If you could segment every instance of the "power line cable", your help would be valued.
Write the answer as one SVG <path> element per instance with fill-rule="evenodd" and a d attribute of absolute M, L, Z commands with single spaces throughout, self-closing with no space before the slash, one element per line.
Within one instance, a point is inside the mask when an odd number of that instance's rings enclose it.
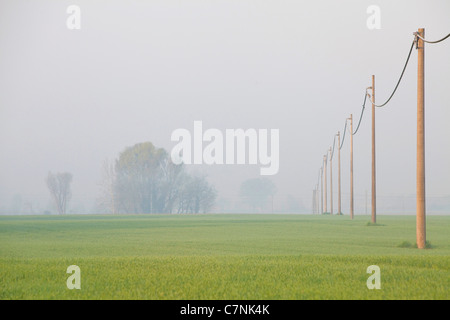
<path fill-rule="evenodd" d="M 414 35 L 419 38 L 423 41 L 427 43 L 429 43 L 433 44 L 441 42 L 450 37 L 450 32 L 448 35 L 441 39 L 440 40 L 432 41 L 427 40 L 422 37 L 416 32 L 415 31 Z"/>
<path fill-rule="evenodd" d="M 386 102 L 380 105 L 375 105 L 375 107 L 382 107 L 386 105 L 391 99 L 395 93 L 402 79 L 404 73 L 408 64 L 414 44 L 417 42 L 417 38 L 419 38 L 424 42 L 433 44 L 441 42 L 445 40 L 450 37 L 450 33 L 446 36 L 438 40 L 434 41 L 427 40 L 422 37 L 416 32 L 414 33 L 415 37 L 411 45 L 411 47 L 408 56 L 401 74 L 399 79 L 392 93 Z"/>
<path fill-rule="evenodd" d="M 420 36 L 418 32 L 413 33 L 415 36 L 410 48 L 408 55 L 403 68 L 400 76 L 394 89 L 389 97 L 383 104 L 379 105 L 374 104 L 375 107 L 382 107 L 389 103 L 396 91 L 403 77 L 405 71 L 409 62 L 410 57 L 415 43 L 417 45 L 417 38 L 420 38 L 423 42 L 433 44 L 441 42 L 445 40 L 450 37 L 450 33 L 446 36 L 438 40 L 434 41 L 427 40 Z M 356 134 L 360 126 L 365 108 L 366 103 L 368 94 L 366 89 L 366 91 L 362 108 L 359 121 L 355 132 L 351 133 L 352 135 Z M 339 150 L 341 149 L 345 140 L 345 137 L 347 125 L 347 120 L 346 118 L 344 129 L 341 145 L 339 146 Z M 335 142 L 336 134 L 333 141 L 333 147 L 331 155 L 331 161 L 334 154 Z M 328 153 L 327 151 L 326 160 L 328 159 Z M 319 169 L 322 171 L 324 168 Z"/>
<path fill-rule="evenodd" d="M 339 149 L 341 149 L 343 145 L 345 138 L 347 124 L 347 120 L 346 118 L 343 134 L 342 141 L 340 146 Z"/>
<path fill-rule="evenodd" d="M 364 114 L 365 106 L 367 99 L 367 97 L 368 95 L 366 90 L 364 101 L 362 106 L 362 110 L 361 112 L 359 121 L 356 129 L 355 132 L 352 133 L 352 135 L 355 135 L 357 132 L 360 126 L 363 115 Z"/>
<path fill-rule="evenodd" d="M 386 105 L 391 99 L 395 93 L 401 81 L 407 66 L 415 43 L 416 41 L 416 39 L 414 39 L 411 45 L 408 56 L 406 61 L 399 79 L 393 91 L 390 96 L 386 102 L 380 105 L 375 105 L 375 107 L 382 107 Z"/>
<path fill-rule="evenodd" d="M 333 158 L 334 151 L 335 145 L 335 143 L 336 135 L 334 135 L 333 146 L 333 147 L 330 159 L 331 161 Z"/>

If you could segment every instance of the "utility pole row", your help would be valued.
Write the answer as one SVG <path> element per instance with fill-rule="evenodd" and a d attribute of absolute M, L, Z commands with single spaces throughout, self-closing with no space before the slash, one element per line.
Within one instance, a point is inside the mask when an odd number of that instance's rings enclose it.
<path fill-rule="evenodd" d="M 426 247 L 426 218 L 425 195 L 425 134 L 424 111 L 424 58 L 425 42 L 434 43 L 440 42 L 450 37 L 450 34 L 443 38 L 437 41 L 429 41 L 424 39 L 425 35 L 425 28 L 420 28 L 414 33 L 415 37 L 414 43 L 418 52 L 417 96 L 417 144 L 416 199 L 416 231 L 417 247 L 421 249 Z M 376 106 L 375 101 L 375 75 L 372 75 L 372 86 L 366 89 L 366 99 L 368 95 L 367 89 L 371 89 L 372 115 L 372 169 L 371 222 L 376 224 L 376 156 L 375 133 L 375 107 L 381 107 L 387 104 L 392 97 L 400 82 L 408 62 L 413 47 L 411 45 L 411 50 L 398 83 L 388 100 L 384 104 Z M 350 218 L 354 219 L 353 164 L 353 117 L 350 113 L 350 117 L 346 119 L 346 127 L 349 120 L 350 140 Z M 328 153 L 323 158 L 323 165 L 319 172 L 321 192 L 321 197 L 320 212 L 323 213 L 327 212 L 327 171 Z M 338 141 L 338 214 L 342 214 L 341 207 L 341 193 L 340 132 L 337 133 Z M 329 152 L 330 158 L 330 214 L 333 214 L 332 160 L 332 150 L 330 146 Z M 313 191 L 313 212 L 319 212 L 318 182 L 316 187 Z M 366 100 L 364 100 L 363 113 Z"/>

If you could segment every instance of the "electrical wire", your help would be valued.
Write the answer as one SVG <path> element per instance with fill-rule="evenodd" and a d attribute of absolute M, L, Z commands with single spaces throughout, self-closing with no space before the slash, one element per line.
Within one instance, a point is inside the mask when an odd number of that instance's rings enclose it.
<path fill-rule="evenodd" d="M 408 56 L 406 61 L 399 79 L 392 93 L 386 102 L 380 105 L 375 105 L 375 107 L 382 107 L 386 105 L 391 99 L 395 93 L 401 81 L 407 66 L 415 43 L 415 39 L 414 39 L 411 45 Z"/>
<path fill-rule="evenodd" d="M 427 40 L 422 37 L 416 32 L 414 34 L 415 36 L 410 48 L 408 55 L 401 73 L 396 85 L 394 89 L 389 97 L 383 104 L 379 105 L 374 104 L 375 107 L 382 107 L 389 103 L 396 91 L 403 77 L 405 71 L 409 62 L 411 54 L 415 44 L 417 43 L 417 38 L 420 38 L 424 42 L 433 44 L 441 42 L 445 40 L 450 37 L 450 33 L 446 36 L 441 39 L 434 41 Z M 356 134 L 360 126 L 364 112 L 368 94 L 366 90 L 359 121 L 355 132 L 351 133 L 352 135 Z M 345 140 L 345 137 L 347 125 L 347 119 L 346 119 L 341 143 L 339 147 L 339 151 L 341 149 Z M 333 147 L 330 160 L 332 160 L 334 154 L 335 142 L 336 134 L 333 141 Z M 329 160 L 328 159 L 328 151 L 325 157 L 325 161 Z M 323 175 L 323 167 L 318 171 Z"/>
<path fill-rule="evenodd" d="M 404 73 L 408 64 L 414 44 L 416 43 L 416 38 L 414 38 L 413 42 L 412 42 L 410 50 L 408 56 L 401 74 L 399 79 L 392 93 L 386 102 L 380 105 L 375 105 L 375 107 L 382 107 L 386 105 L 391 99 L 395 93 L 402 79 Z M 441 42 L 445 40 L 450 37 L 450 33 L 446 36 L 440 39 L 435 41 L 431 41 L 427 40 L 422 37 L 416 32 L 415 37 L 420 38 L 424 42 L 433 44 Z"/>
<path fill-rule="evenodd" d="M 423 41 L 427 43 L 431 43 L 432 44 L 441 42 L 450 37 L 450 32 L 448 35 L 441 39 L 440 40 L 432 41 L 427 40 L 422 37 L 417 33 L 415 33 L 415 37 L 416 36 L 422 40 Z"/>
<path fill-rule="evenodd" d="M 362 106 L 362 110 L 361 112 L 359 121 L 356 129 L 355 132 L 352 133 L 352 135 L 355 135 L 357 132 L 360 126 L 363 115 L 365 108 L 365 106 L 368 94 L 367 93 L 366 91 L 364 101 Z"/>
<path fill-rule="evenodd" d="M 330 160 L 334 159 L 333 158 L 333 157 L 335 146 L 336 135 L 335 134 L 333 142 L 333 146 L 331 155 Z"/>
<path fill-rule="evenodd" d="M 345 138 L 346 129 L 347 125 L 347 119 L 346 119 L 344 128 L 342 140 L 341 145 L 340 144 L 339 150 L 342 148 Z"/>

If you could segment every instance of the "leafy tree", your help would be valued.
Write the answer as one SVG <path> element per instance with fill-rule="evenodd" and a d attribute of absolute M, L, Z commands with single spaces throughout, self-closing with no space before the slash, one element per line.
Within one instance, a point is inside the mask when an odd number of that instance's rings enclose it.
<path fill-rule="evenodd" d="M 145 213 L 164 212 L 161 203 L 157 200 L 161 200 L 159 185 L 162 175 L 161 164 L 167 156 L 166 150 L 155 148 L 153 144 L 149 142 L 144 142 L 125 149 L 119 156 L 116 162 L 115 168 L 116 172 L 118 201 L 122 211 L 133 213 Z"/>
<path fill-rule="evenodd" d="M 170 213 L 174 212 L 185 213 L 191 213 L 206 212 L 212 208 L 216 195 L 214 188 L 208 184 L 205 177 L 191 176 L 186 173 L 183 164 L 176 165 L 172 162 L 168 153 L 163 148 L 157 148 L 150 142 L 144 142 L 125 149 L 116 160 L 114 168 L 106 164 L 104 170 L 102 203 L 109 211 L 113 210 L 125 213 Z"/>
<path fill-rule="evenodd" d="M 179 196 L 178 213 L 197 213 L 201 212 L 205 213 L 210 211 L 214 204 L 217 194 L 215 188 L 208 183 L 205 176 L 196 175 L 190 176 L 185 174 L 183 181 L 181 192 Z"/>

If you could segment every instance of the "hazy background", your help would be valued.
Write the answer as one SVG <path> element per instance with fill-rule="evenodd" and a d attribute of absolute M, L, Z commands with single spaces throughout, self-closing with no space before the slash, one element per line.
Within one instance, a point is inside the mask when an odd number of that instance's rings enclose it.
<path fill-rule="evenodd" d="M 333 136 L 344 128 L 345 118 L 353 113 L 355 129 L 360 112 L 365 88 L 371 85 L 371 75 L 376 74 L 376 103 L 383 103 L 392 91 L 403 67 L 415 31 L 424 26 L 428 40 L 440 39 L 450 32 L 450 1 L 436 1 L 215 1 L 16 1 L 0 1 L 0 213 L 42 213 L 52 205 L 45 181 L 48 172 L 67 171 L 73 173 L 71 212 L 94 213 L 103 160 L 116 158 L 125 147 L 147 140 L 169 151 L 176 144 L 170 141 L 171 132 L 179 127 L 193 130 L 193 120 L 202 120 L 204 129 L 265 128 L 280 129 L 280 169 L 278 174 L 270 177 L 278 189 L 274 202 L 274 211 L 311 213 L 312 191 L 316 184 L 323 156 L 333 142 Z M 377 109 L 377 213 L 415 213 L 416 171 L 416 91 L 417 53 L 414 48 L 410 63 L 397 93 L 386 107 Z M 426 188 L 428 213 L 450 213 L 450 96 L 450 38 L 442 43 L 426 45 L 425 57 L 426 133 Z M 239 211 L 238 190 L 242 180 L 259 177 L 259 165 L 194 166 L 206 174 L 219 192 L 216 211 Z M 367 190 L 370 215 L 371 132 L 369 107 L 354 140 L 354 178 L 356 214 L 365 214 L 365 195 Z M 343 212 L 348 214 L 349 178 L 349 138 L 348 134 L 341 152 L 342 172 Z M 66 8 L 73 4 L 81 7 L 81 30 L 68 30 Z M 381 30 L 369 30 L 366 25 L 368 6 L 375 4 L 381 8 Z M 337 208 L 337 157 L 333 163 L 335 212 Z"/>

